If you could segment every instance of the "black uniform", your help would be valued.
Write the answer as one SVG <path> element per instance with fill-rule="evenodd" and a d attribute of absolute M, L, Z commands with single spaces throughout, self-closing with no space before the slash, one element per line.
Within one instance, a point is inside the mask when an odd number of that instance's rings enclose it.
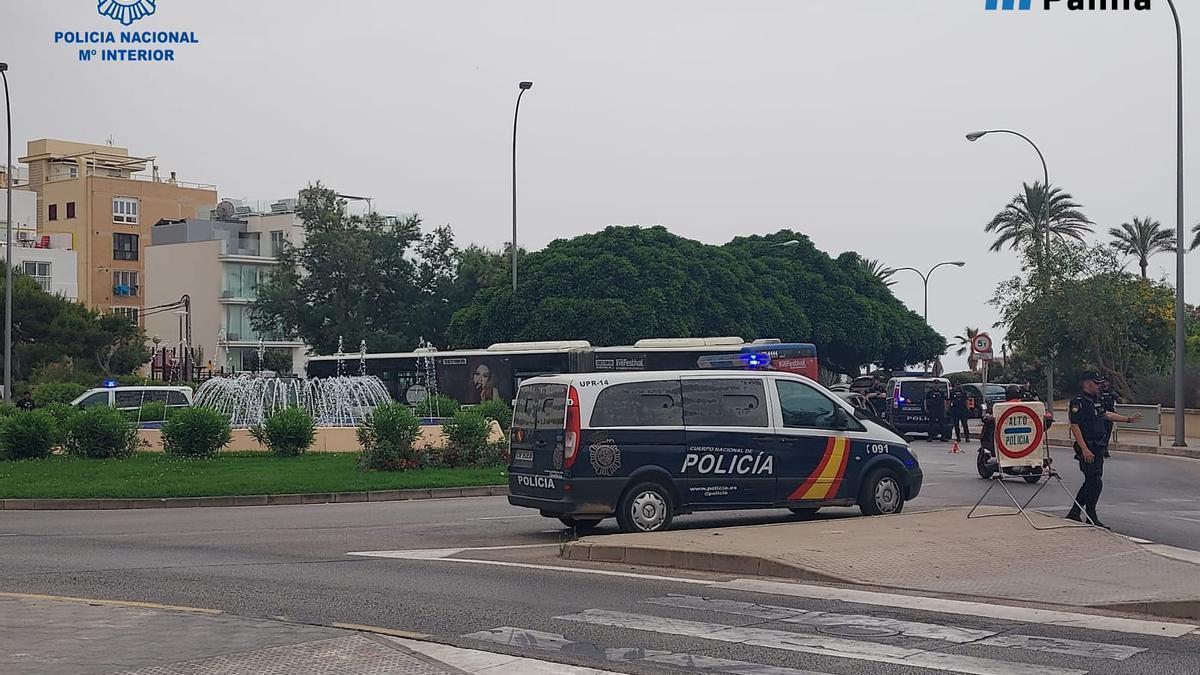
<path fill-rule="evenodd" d="M 928 440 L 944 440 L 949 436 L 945 421 L 947 397 L 944 388 L 935 384 L 930 386 L 925 393 L 925 411 L 928 418 Z"/>
<path fill-rule="evenodd" d="M 1070 401 L 1070 424 L 1079 426 L 1089 449 L 1093 454 L 1093 459 L 1089 462 L 1084 460 L 1081 448 L 1077 441 L 1074 445 L 1075 454 L 1084 477 L 1084 481 L 1076 496 L 1076 505 L 1072 506 L 1068 518 L 1079 520 L 1079 506 L 1083 507 L 1091 520 L 1098 524 L 1096 508 L 1103 486 L 1103 470 L 1108 431 L 1104 405 L 1099 398 L 1083 394 Z"/>
<path fill-rule="evenodd" d="M 968 406 L 968 395 L 963 389 L 958 389 L 953 392 L 951 399 L 951 415 L 953 420 L 955 437 L 957 441 L 970 443 L 970 436 L 968 422 L 970 416 L 970 412 Z"/>

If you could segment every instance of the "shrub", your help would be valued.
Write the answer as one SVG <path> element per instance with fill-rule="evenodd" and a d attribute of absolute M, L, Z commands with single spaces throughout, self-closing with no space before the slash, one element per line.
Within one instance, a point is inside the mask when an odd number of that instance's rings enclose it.
<path fill-rule="evenodd" d="M 71 416 L 68 425 L 64 448 L 69 454 L 80 457 L 97 459 L 127 457 L 133 454 L 139 445 L 139 439 L 136 428 L 121 412 L 113 408 L 101 406 L 87 409 Z"/>
<path fill-rule="evenodd" d="M 20 411 L 15 404 L 7 401 L 0 401 L 0 418 L 8 417 L 14 415 Z"/>
<path fill-rule="evenodd" d="M 170 455 L 191 458 L 205 458 L 213 456 L 232 439 L 229 420 L 222 414 L 212 409 L 201 407 L 182 408 L 163 425 L 162 432 L 164 450 Z"/>
<path fill-rule="evenodd" d="M 438 453 L 438 463 L 443 466 L 450 467 L 470 466 L 476 463 L 477 456 L 487 443 L 487 436 L 491 423 L 472 409 L 458 411 L 451 419 L 445 421 L 442 430 L 447 442 L 445 447 Z"/>
<path fill-rule="evenodd" d="M 416 414 L 420 417 L 436 417 L 447 418 L 452 417 L 460 409 L 460 404 L 454 398 L 439 394 L 428 398 L 415 407 Z"/>
<path fill-rule="evenodd" d="M 143 404 L 137 412 L 138 418 L 142 422 L 151 421 L 163 421 L 169 418 L 168 409 L 164 401 L 152 401 Z"/>
<path fill-rule="evenodd" d="M 377 406 L 357 430 L 357 437 L 363 449 L 359 457 L 359 468 L 394 471 L 401 471 L 421 468 L 425 458 L 412 447 L 421 432 L 420 420 L 407 406 L 394 402 Z"/>
<path fill-rule="evenodd" d="M 263 426 L 251 429 L 251 433 L 257 441 L 267 447 L 278 456 L 283 457 L 297 456 L 305 452 L 315 441 L 315 423 L 310 414 L 301 408 L 289 407 L 276 412 L 266 419 Z"/>
<path fill-rule="evenodd" d="M 44 410 L 32 410 L 19 412 L 0 421 L 0 459 L 22 459 L 43 458 L 50 455 L 58 437 L 57 422 L 53 416 Z"/>
<path fill-rule="evenodd" d="M 482 403 L 469 409 L 478 413 L 486 419 L 496 421 L 500 426 L 502 430 L 507 431 L 511 424 L 513 413 L 512 409 L 507 402 L 498 399 L 494 399 Z"/>
<path fill-rule="evenodd" d="M 66 440 L 67 434 L 71 421 L 76 415 L 80 413 L 80 409 L 74 407 L 63 403 L 53 403 L 41 409 L 52 416 L 56 420 L 55 435 L 55 445 L 63 445 Z"/>
<path fill-rule="evenodd" d="M 34 387 L 31 394 L 35 407 L 45 407 L 56 403 L 69 404 L 85 392 L 88 388 L 74 382 L 50 382 Z"/>

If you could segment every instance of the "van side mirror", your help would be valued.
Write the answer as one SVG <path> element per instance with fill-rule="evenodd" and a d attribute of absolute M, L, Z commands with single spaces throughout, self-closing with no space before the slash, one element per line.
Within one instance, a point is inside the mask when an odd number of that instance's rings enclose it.
<path fill-rule="evenodd" d="M 850 425 L 849 417 L 844 409 L 839 406 L 834 408 L 833 421 L 833 427 L 837 430 L 847 430 Z"/>

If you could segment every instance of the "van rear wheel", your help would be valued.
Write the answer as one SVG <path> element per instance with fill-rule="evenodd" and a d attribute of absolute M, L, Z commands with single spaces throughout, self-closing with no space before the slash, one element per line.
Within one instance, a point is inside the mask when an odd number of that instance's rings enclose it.
<path fill-rule="evenodd" d="M 569 528 L 579 531 L 589 531 L 594 529 L 602 522 L 603 518 L 579 518 L 568 516 L 562 516 L 558 518 L 562 524 Z"/>
<path fill-rule="evenodd" d="M 869 516 L 894 514 L 902 512 L 905 499 L 903 486 L 897 473 L 890 468 L 880 468 L 871 473 L 862 486 L 859 498 L 859 505 L 863 514 Z"/>
<path fill-rule="evenodd" d="M 669 489 L 658 483 L 646 482 L 634 486 L 624 493 L 618 506 L 617 515 L 618 524 L 623 532 L 652 532 L 666 530 L 672 521 L 675 507 Z"/>

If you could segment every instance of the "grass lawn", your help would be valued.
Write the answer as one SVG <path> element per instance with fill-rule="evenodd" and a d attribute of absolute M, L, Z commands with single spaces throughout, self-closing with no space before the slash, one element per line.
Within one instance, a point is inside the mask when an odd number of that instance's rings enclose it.
<path fill-rule="evenodd" d="M 278 458 L 268 453 L 224 453 L 209 460 L 180 460 L 158 453 L 144 452 L 127 459 L 93 460 L 59 456 L 39 460 L 0 461 L 0 498 L 145 498 L 345 492 L 377 490 L 478 486 L 507 484 L 506 468 L 429 469 L 407 472 L 362 471 L 357 468 L 355 453 L 315 453 L 293 458 Z"/>

